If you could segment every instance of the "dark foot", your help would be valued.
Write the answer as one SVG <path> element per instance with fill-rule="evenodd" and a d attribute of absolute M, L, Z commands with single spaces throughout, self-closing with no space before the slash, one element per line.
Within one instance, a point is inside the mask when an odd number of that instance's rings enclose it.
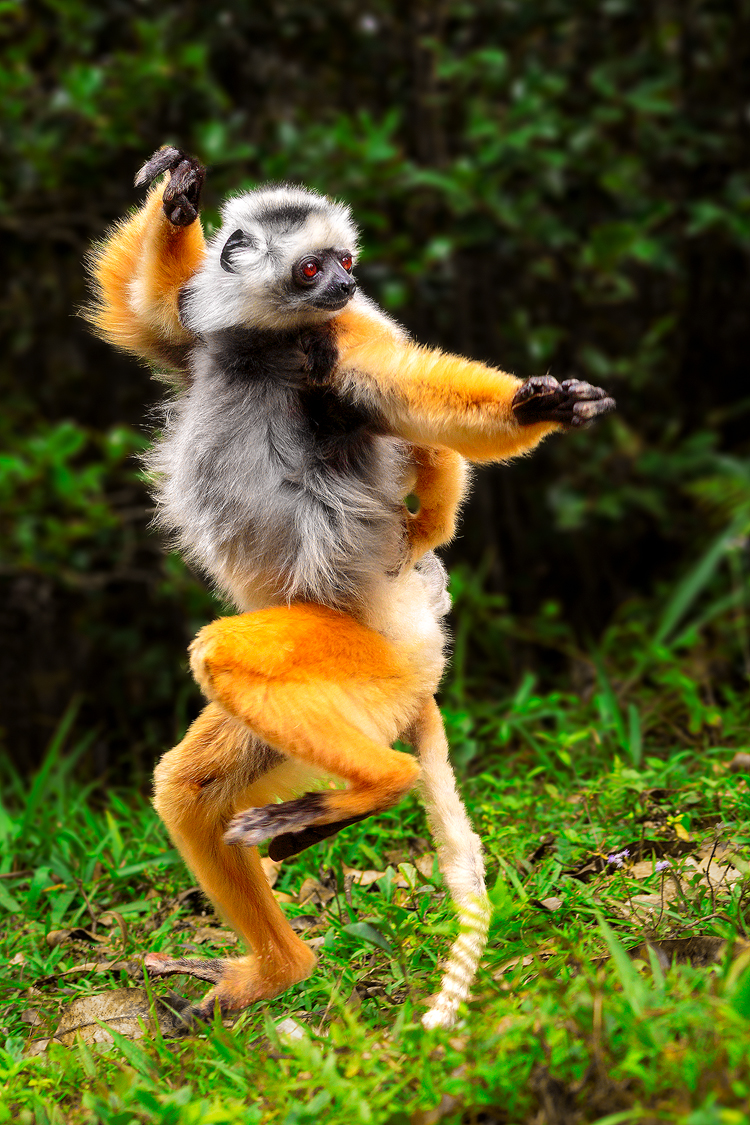
<path fill-rule="evenodd" d="M 173 225 L 186 226 L 194 222 L 198 215 L 201 193 L 205 177 L 205 168 L 196 160 L 176 148 L 165 146 L 157 151 L 141 168 L 135 180 L 135 186 L 141 186 L 149 183 L 166 172 L 171 172 L 170 180 L 163 192 L 163 205 L 166 216 Z"/>
<path fill-rule="evenodd" d="M 270 858 L 275 861 L 286 859 L 296 855 L 311 846 L 336 834 L 343 829 L 366 818 L 371 814 L 367 813 L 333 823 L 316 826 L 309 826 L 301 831 L 285 833 L 274 838 L 269 845 L 268 853 Z"/>
<path fill-rule="evenodd" d="M 326 794 L 322 792 L 313 792 L 296 799 L 278 804 L 249 809 L 239 813 L 231 820 L 223 838 L 227 845 L 256 846 L 271 838 L 268 855 L 275 861 L 288 858 L 323 840 L 336 834 L 344 828 L 373 814 L 374 809 L 359 815 L 329 823 L 314 824 L 326 811 Z"/>
<path fill-rule="evenodd" d="M 325 795 L 321 792 L 306 793 L 299 798 L 278 804 L 248 809 L 239 813 L 231 820 L 223 838 L 225 843 L 231 845 L 256 846 L 267 839 L 288 833 L 295 833 L 305 829 L 325 812 Z"/>
<path fill-rule="evenodd" d="M 580 427 L 616 409 L 616 402 L 601 388 L 595 387 L 588 383 L 573 379 L 560 383 L 550 375 L 528 379 L 517 391 L 512 402 L 512 409 L 519 424 L 527 425 L 539 422 L 557 422 L 569 427 Z"/>

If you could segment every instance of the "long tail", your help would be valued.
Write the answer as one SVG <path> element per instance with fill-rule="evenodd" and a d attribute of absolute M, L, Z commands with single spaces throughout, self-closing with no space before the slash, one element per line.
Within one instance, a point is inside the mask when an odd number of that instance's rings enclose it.
<path fill-rule="evenodd" d="M 448 746 L 441 715 L 434 700 L 430 700 L 418 722 L 415 743 L 422 765 L 421 782 L 428 822 L 437 846 L 440 868 L 459 916 L 460 933 L 452 947 L 438 996 L 421 1021 L 426 1028 L 451 1027 L 455 1022 L 459 1005 L 468 999 L 472 983 L 487 940 L 491 910 L 491 905 L 485 888 L 483 851 L 480 839 L 473 829 L 456 788 L 455 778 L 449 759 Z"/>

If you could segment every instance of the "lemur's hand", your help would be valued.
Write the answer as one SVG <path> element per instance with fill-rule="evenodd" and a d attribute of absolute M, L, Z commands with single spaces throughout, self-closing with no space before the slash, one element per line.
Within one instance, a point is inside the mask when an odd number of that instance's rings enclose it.
<path fill-rule="evenodd" d="M 166 216 L 174 226 L 188 226 L 197 219 L 201 192 L 205 178 L 205 169 L 199 162 L 180 150 L 166 146 L 155 152 L 151 158 L 143 165 L 135 179 L 135 185 L 140 186 L 151 182 L 166 171 L 171 173 L 170 180 L 163 192 L 163 206 Z"/>
<path fill-rule="evenodd" d="M 617 404 L 603 389 L 582 381 L 571 379 L 560 383 L 551 376 L 529 378 L 517 391 L 512 402 L 512 409 L 518 424 L 527 425 L 539 422 L 557 422 L 568 427 L 580 427 L 615 409 Z"/>

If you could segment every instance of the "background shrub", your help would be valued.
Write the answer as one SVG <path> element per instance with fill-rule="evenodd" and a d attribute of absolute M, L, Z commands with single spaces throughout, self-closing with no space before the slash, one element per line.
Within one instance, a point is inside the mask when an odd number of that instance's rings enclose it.
<path fill-rule="evenodd" d="M 623 601 L 665 598 L 668 587 L 733 519 L 741 542 L 749 509 L 747 359 L 750 352 L 749 178 L 750 8 L 743 0 L 638 3 L 634 0 L 417 0 L 408 6 L 388 0 L 332 0 L 317 8 L 302 0 L 157 3 L 153 0 L 12 0 L 0 6 L 3 40 L 0 211 L 5 267 L 0 359 L 3 411 L 0 661 L 5 735 L 12 755 L 31 765 L 73 697 L 81 701 L 80 721 L 97 732 L 90 769 L 149 768 L 154 756 L 178 735 L 197 702 L 185 671 L 185 648 L 194 630 L 218 610 L 212 599 L 147 530 L 149 504 L 133 458 L 147 438 L 147 406 L 159 396 L 146 371 L 92 338 L 74 314 L 86 299 L 82 260 L 91 241 L 138 199 L 131 180 L 142 159 L 163 142 L 179 143 L 209 163 L 208 220 L 225 192 L 271 178 L 301 181 L 350 201 L 363 231 L 362 286 L 421 339 L 501 365 L 521 375 L 579 376 L 607 386 L 618 397 L 619 414 L 590 432 L 553 439 L 527 463 L 483 471 L 451 559 L 484 574 L 484 588 L 544 637 L 551 633 L 538 607 L 555 603 L 557 619 L 579 636 L 598 637 Z M 528 666 L 553 679 L 562 667 L 553 647 L 510 641 L 503 662 L 483 672 L 513 680 Z M 733 551 L 734 583 L 746 581 L 746 554 Z M 739 649 L 726 675 L 743 676 Z"/>

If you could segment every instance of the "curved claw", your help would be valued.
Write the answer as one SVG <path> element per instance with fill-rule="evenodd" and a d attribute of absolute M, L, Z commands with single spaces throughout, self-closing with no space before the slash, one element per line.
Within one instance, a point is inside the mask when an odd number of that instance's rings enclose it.
<path fill-rule="evenodd" d="M 596 419 L 616 409 L 616 401 L 611 397 L 604 394 L 595 400 L 577 401 L 573 406 L 573 416 L 568 424 L 575 426 L 583 426 Z"/>
<path fill-rule="evenodd" d="M 140 169 L 135 180 L 135 186 L 141 186 L 150 183 L 166 172 L 172 173 L 163 193 L 163 205 L 166 216 L 174 226 L 186 226 L 195 221 L 198 215 L 201 193 L 205 177 L 205 169 L 199 162 L 182 151 L 170 146 L 165 146 L 156 152 Z"/>
<path fill-rule="evenodd" d="M 140 168 L 135 178 L 135 186 L 139 187 L 151 182 L 164 173 L 173 169 L 185 158 L 185 154 L 179 150 L 170 146 L 163 146 L 154 153 Z"/>

